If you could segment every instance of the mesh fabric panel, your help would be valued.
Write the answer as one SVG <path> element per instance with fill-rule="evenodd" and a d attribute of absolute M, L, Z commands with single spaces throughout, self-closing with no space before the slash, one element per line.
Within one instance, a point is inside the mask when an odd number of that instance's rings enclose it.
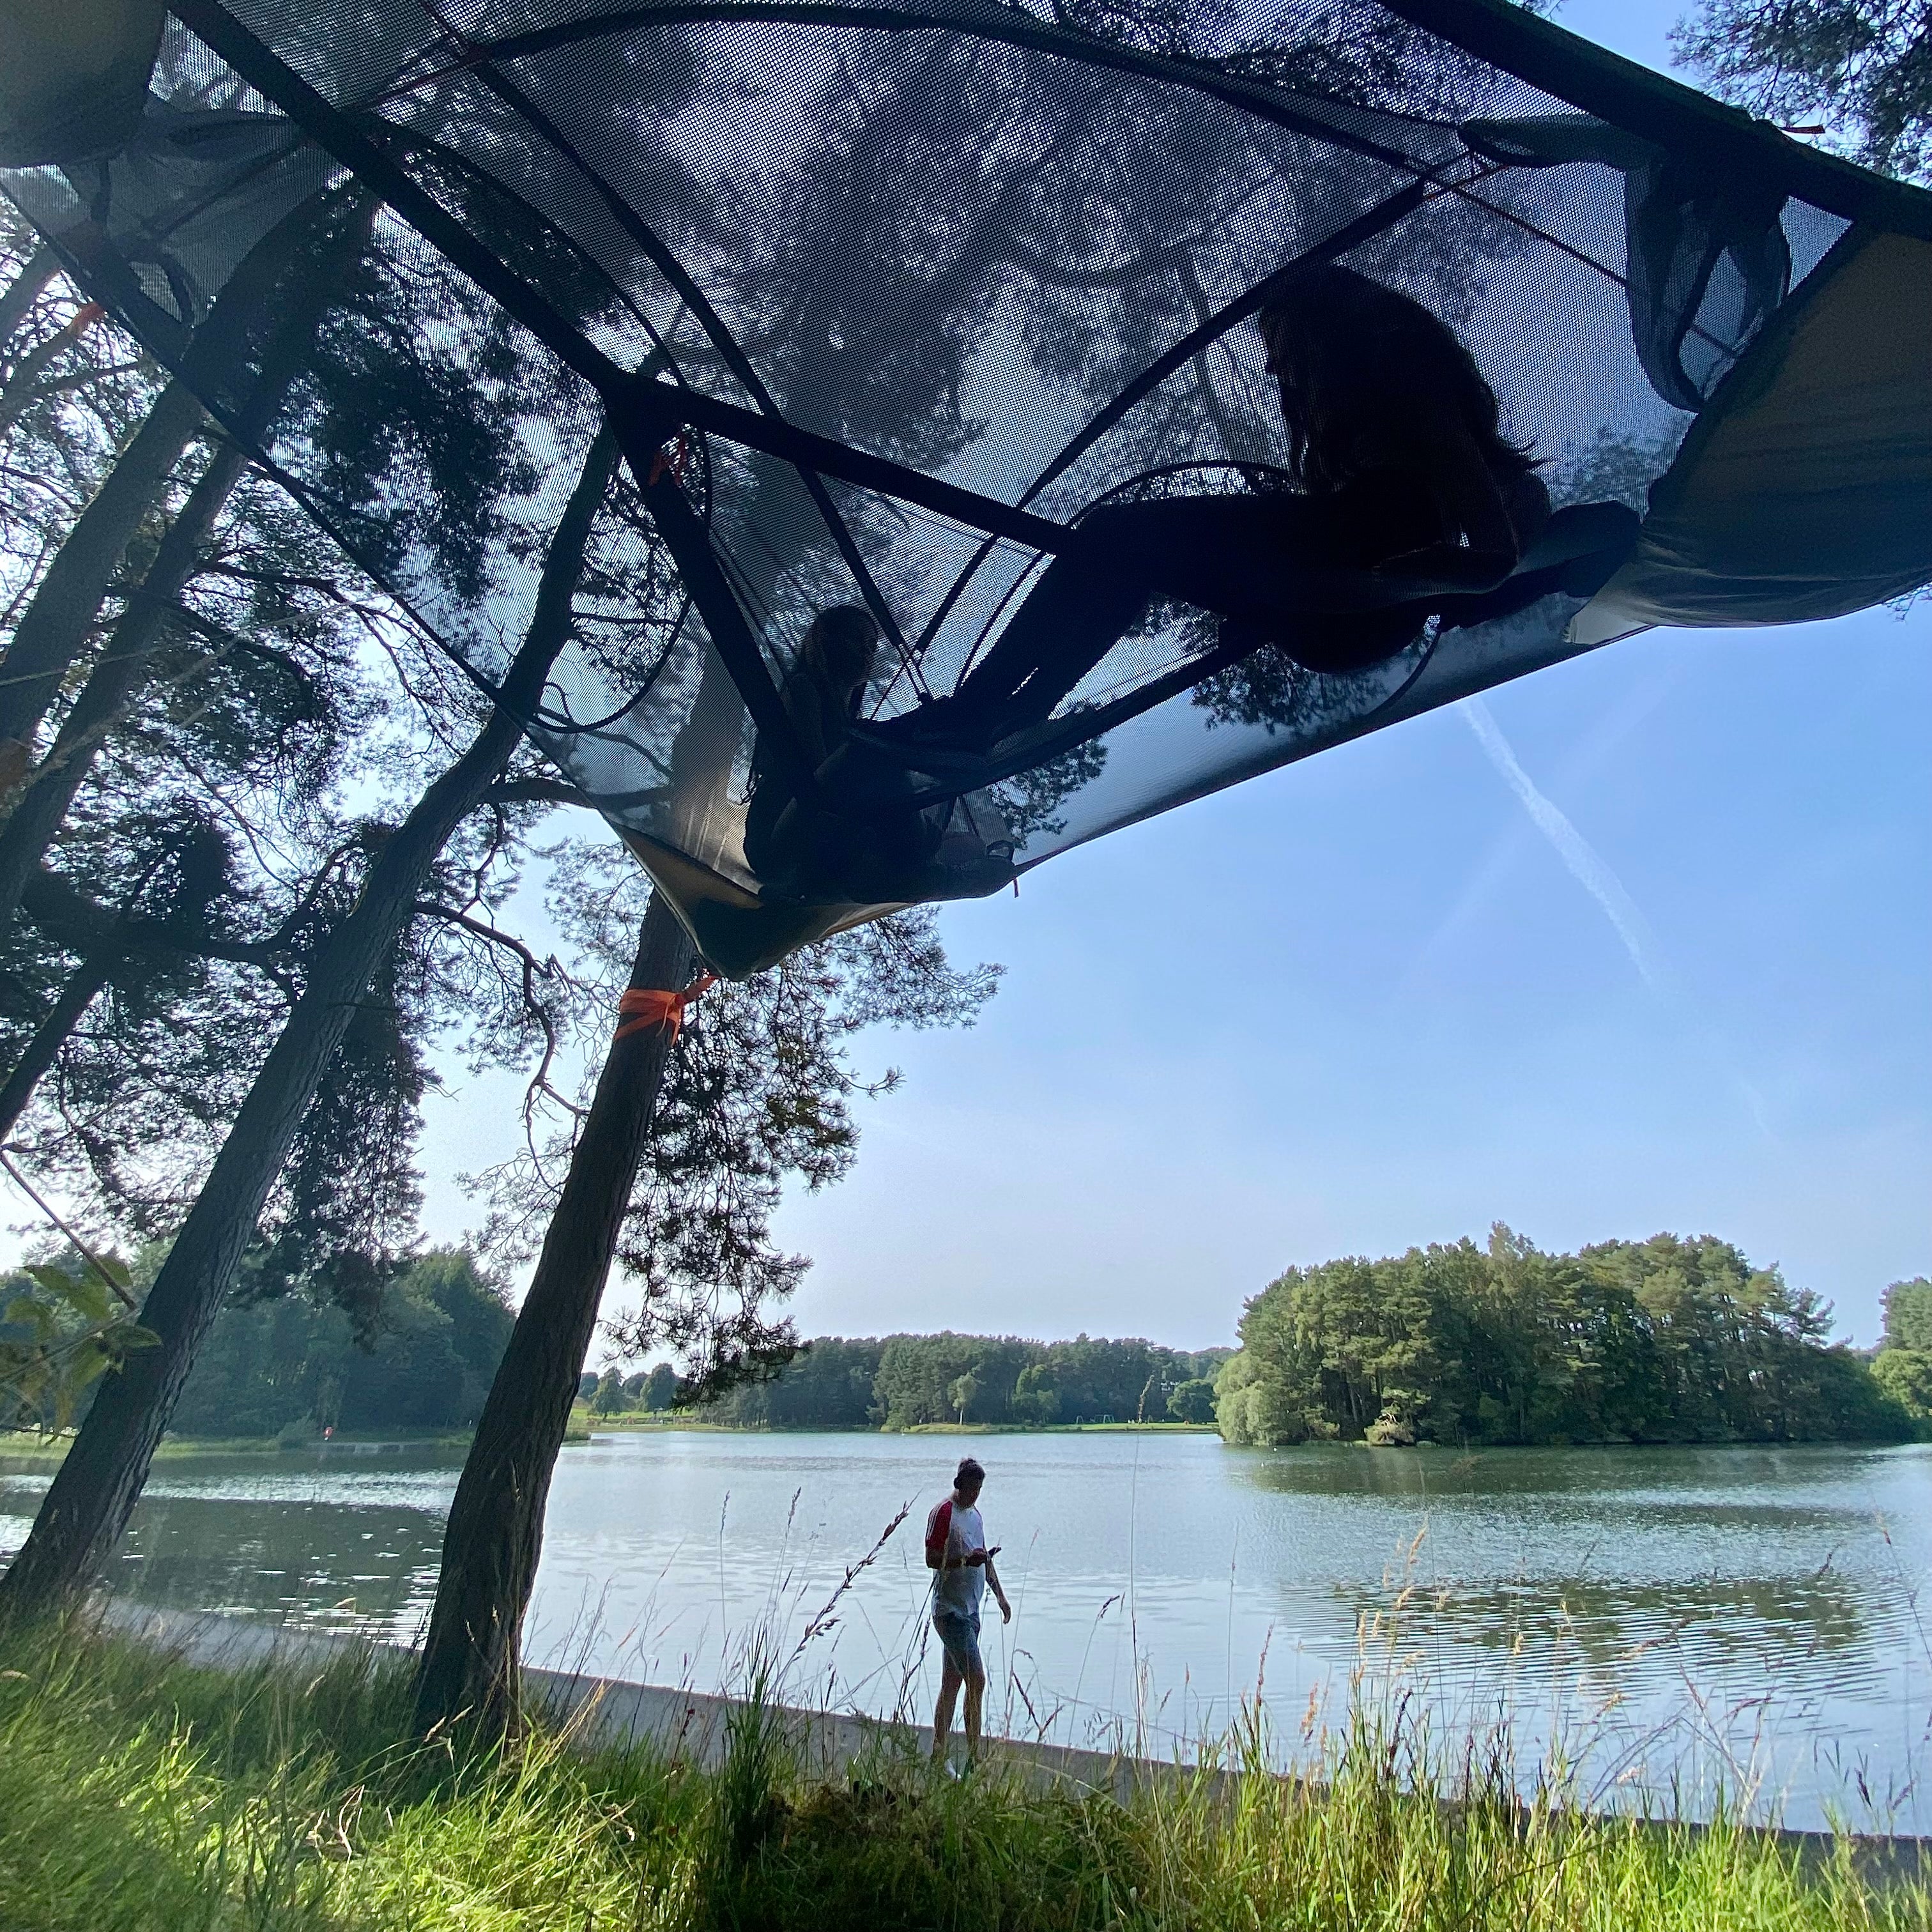
<path fill-rule="evenodd" d="M 1098 502 L 1279 488 L 1290 452 L 1252 311 L 1257 289 L 1295 260 L 1329 256 L 1419 301 L 1456 331 L 1501 402 L 1505 435 L 1534 449 L 1556 504 L 1646 504 L 1699 412 L 1723 406 L 1778 307 L 1844 255 L 1856 170 L 1826 177 L 1717 115 L 1676 140 L 1685 109 L 1606 120 L 1478 52 L 1494 8 L 1314 3 L 1109 10 L 1101 38 L 995 5 L 452 4 L 184 5 L 248 78 L 178 23 L 169 29 L 140 134 L 112 158 L 8 173 L 8 192 L 170 357 L 251 246 L 380 155 L 531 298 L 515 317 L 430 240 L 406 194 L 376 225 L 360 284 L 322 328 L 320 374 L 268 452 L 316 512 L 487 682 L 529 619 L 542 550 L 599 416 L 637 379 L 897 465 L 903 484 L 801 466 L 789 448 L 698 428 L 634 475 L 607 510 L 596 574 L 531 734 L 652 867 L 716 964 L 741 972 L 877 905 L 832 893 L 780 896 L 746 862 L 743 824 L 756 741 L 742 694 L 761 664 L 772 696 L 820 610 L 868 601 L 889 625 L 865 711 L 887 720 L 951 691 L 1027 595 L 1042 552 L 922 478 L 1072 527 Z M 1409 646 L 1366 672 L 1322 676 L 1269 646 L 1230 661 L 1201 611 L 1160 605 L 981 781 L 916 777 L 932 832 L 1030 865 L 1090 837 L 1602 641 L 1616 625 L 1583 616 L 1594 589 L 1545 589 L 1505 613 L 1434 616 Z M 734 608 L 687 594 L 648 505 L 667 464 L 722 568 Z M 1875 184 L 1865 224 L 1932 235 L 1924 206 Z M 340 397 L 378 366 L 398 399 L 382 424 L 356 424 Z M 1858 582 L 1908 588 L 1932 569 L 1910 546 Z M 1562 70 L 1565 38 L 1541 28 L 1538 71 Z"/>

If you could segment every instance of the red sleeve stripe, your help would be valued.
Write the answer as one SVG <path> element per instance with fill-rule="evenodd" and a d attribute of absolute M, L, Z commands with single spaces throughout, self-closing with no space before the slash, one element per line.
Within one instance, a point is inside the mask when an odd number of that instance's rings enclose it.
<path fill-rule="evenodd" d="M 928 1557 L 944 1557 L 950 1533 L 952 1509 L 952 1499 L 947 1498 L 936 1505 L 929 1514 L 926 1530 L 926 1548 Z"/>

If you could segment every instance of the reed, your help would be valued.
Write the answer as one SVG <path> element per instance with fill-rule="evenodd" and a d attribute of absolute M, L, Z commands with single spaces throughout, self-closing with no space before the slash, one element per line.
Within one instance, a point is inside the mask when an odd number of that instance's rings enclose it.
<path fill-rule="evenodd" d="M 1275 1775 L 1258 1706 L 1226 1742 L 1220 1766 L 1150 1781 L 1125 1800 L 1045 1784 L 996 1759 L 964 1779 L 886 1751 L 830 1782 L 801 1777 L 764 1702 L 749 1700 L 719 1769 L 703 1772 L 644 1750 L 596 1754 L 541 1725 L 511 1745 L 487 1746 L 452 1735 L 410 1739 L 406 1690 L 393 1665 L 351 1649 L 321 1670 L 212 1672 L 71 1626 L 0 1631 L 0 1924 L 8 1932 L 590 1932 L 590 1928 L 964 1928 L 1072 1932 L 1102 1928 L 1527 1932 L 1932 1927 L 1932 1899 L 1919 1883 L 1874 1879 L 1846 1849 L 1808 1864 L 1792 1846 L 1745 1829 L 1583 1817 L 1549 1781 L 1528 1798 L 1495 1741 L 1447 1767 L 1393 1717 L 1351 1718 L 1315 1775 Z"/>

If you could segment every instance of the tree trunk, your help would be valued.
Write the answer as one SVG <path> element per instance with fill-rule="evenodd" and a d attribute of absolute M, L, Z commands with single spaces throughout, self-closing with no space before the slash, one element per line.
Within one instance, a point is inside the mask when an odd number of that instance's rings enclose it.
<path fill-rule="evenodd" d="M 41 1078 L 52 1066 L 68 1036 L 111 977 L 119 956 L 113 950 L 104 948 L 88 955 L 66 980 L 53 1005 L 22 1049 L 20 1058 L 0 1087 L 0 1142 L 10 1133 Z"/>
<path fill-rule="evenodd" d="M 60 262 L 52 248 L 44 244 L 23 263 L 19 273 L 0 294 L 0 352 L 4 352 L 30 309 L 59 271 Z"/>
<path fill-rule="evenodd" d="M 31 774 L 0 830 L 0 934 L 7 931 L 30 879 L 92 766 L 97 748 L 145 677 L 150 653 L 168 633 L 176 602 L 199 567 L 217 518 L 248 464 L 242 446 L 266 439 L 281 410 L 290 386 L 308 359 L 316 326 L 364 244 L 378 205 L 370 200 L 361 220 L 346 222 L 334 244 L 308 266 L 298 294 L 265 350 L 255 389 L 236 422 L 235 438 L 218 442 L 202 475 L 163 538 L 142 581 L 140 595 L 122 615 L 40 766 Z"/>
<path fill-rule="evenodd" d="M 127 548 L 205 419 L 197 391 L 224 386 L 247 353 L 251 329 L 291 256 L 308 236 L 320 211 L 313 199 L 285 216 L 246 256 L 189 343 L 178 376 L 170 382 L 62 544 L 19 621 L 0 670 L 0 743 L 30 744 L 69 667 L 84 648 Z"/>
<path fill-rule="evenodd" d="M 170 382 L 67 536 L 20 618 L 0 668 L 0 740 L 27 744 L 52 702 L 68 665 L 83 647 L 127 546 L 202 423 L 202 406 L 183 383 Z"/>
<path fill-rule="evenodd" d="M 194 1359 L 224 1300 L 265 1202 L 306 1110 L 371 975 L 395 945 L 432 866 L 452 830 L 476 806 L 516 743 L 520 716 L 535 708 L 554 661 L 571 634 L 573 598 L 592 527 L 615 466 L 616 442 L 607 428 L 598 434 L 550 546 L 529 631 L 502 685 L 499 706 L 464 754 L 430 786 L 381 851 L 354 910 L 328 940 L 286 1024 L 238 1113 L 223 1147 L 143 1305 L 140 1320 L 159 1337 L 159 1346 L 137 1351 L 104 1382 L 72 1448 L 56 1475 L 26 1541 L 0 1583 L 0 1607 L 30 1612 L 50 1608 L 88 1585 L 120 1538 Z"/>
<path fill-rule="evenodd" d="M 519 1640 L 538 1565 L 550 1478 L 567 1427 L 616 1244 L 649 1137 L 652 1116 L 674 1042 L 662 1025 L 613 1040 L 506 1352 L 492 1383 L 447 1521 L 436 1597 L 417 1679 L 417 1723 L 424 1730 L 464 1717 L 500 1729 L 515 1718 Z M 629 983 L 632 988 L 680 988 L 694 963 L 691 942 L 662 894 L 653 896 L 643 922 Z"/>
<path fill-rule="evenodd" d="M 182 510 L 166 533 L 143 579 L 141 593 L 122 616 L 41 763 L 28 774 L 0 826 L 0 933 L 6 932 L 18 908 L 22 893 L 62 823 L 100 744 L 143 680 L 149 655 L 168 630 L 175 601 L 201 561 L 204 544 L 222 506 L 246 467 L 246 459 L 235 444 L 218 444 Z"/>
<path fill-rule="evenodd" d="M 508 1350 L 491 1387 L 446 1525 L 438 1589 L 417 1682 L 417 1722 L 424 1730 L 462 1716 L 496 1729 L 514 1721 L 520 1636 L 538 1564 L 546 1498 L 625 1213 L 648 1140 L 651 1118 L 672 1043 L 662 1028 L 613 1041 Z M 715 648 L 704 653 L 698 692 L 672 746 L 674 842 L 709 860 L 718 845 L 718 815 L 727 810 L 734 756 L 745 728 L 745 701 Z M 694 962 L 689 940 L 661 893 L 647 908 L 629 985 L 673 989 L 685 984 Z M 816 515 L 796 472 L 784 464 L 758 462 L 745 526 L 808 527 Z M 751 546 L 745 565 L 746 600 L 754 608 L 767 601 L 787 560 L 767 546 Z M 644 488 L 650 466 L 638 466 L 633 452 L 634 480 Z"/>
<path fill-rule="evenodd" d="M 86 303 L 63 327 L 35 346 L 14 366 L 0 388 L 0 436 L 4 436 L 36 399 L 40 376 L 65 349 L 80 340 L 106 313 L 98 303 Z"/>

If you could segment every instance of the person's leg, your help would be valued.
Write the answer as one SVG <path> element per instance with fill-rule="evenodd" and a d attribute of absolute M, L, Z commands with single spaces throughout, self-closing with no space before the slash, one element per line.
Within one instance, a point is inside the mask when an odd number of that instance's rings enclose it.
<path fill-rule="evenodd" d="M 1213 496 L 1104 506 L 1082 521 L 1076 544 L 1055 556 L 986 656 L 970 670 L 955 694 L 953 708 L 964 729 L 980 726 L 1000 736 L 1042 722 L 1139 620 L 1155 596 L 1211 594 L 1216 558 L 1248 548 L 1276 522 L 1269 499 Z"/>
<path fill-rule="evenodd" d="M 975 1669 L 965 1680 L 964 1724 L 968 1760 L 977 1760 L 981 1739 L 983 1702 L 986 1679 L 983 1668 Z"/>
<path fill-rule="evenodd" d="M 1426 498 L 1397 479 L 1330 498 L 1284 494 L 1182 497 L 1102 507 L 1082 524 L 1078 544 L 1054 559 L 992 648 L 962 682 L 952 704 L 962 732 L 994 737 L 1042 723 L 1140 619 L 1156 596 L 1172 596 L 1276 635 L 1323 626 L 1309 610 L 1310 591 L 1323 570 L 1360 571 L 1376 560 L 1427 540 L 1435 515 Z"/>
<path fill-rule="evenodd" d="M 943 1664 L 940 1686 L 934 1709 L 933 1754 L 935 1762 L 943 1760 L 962 1678 L 948 1653 Z M 972 1707 L 969 1696 L 969 1722 Z"/>

